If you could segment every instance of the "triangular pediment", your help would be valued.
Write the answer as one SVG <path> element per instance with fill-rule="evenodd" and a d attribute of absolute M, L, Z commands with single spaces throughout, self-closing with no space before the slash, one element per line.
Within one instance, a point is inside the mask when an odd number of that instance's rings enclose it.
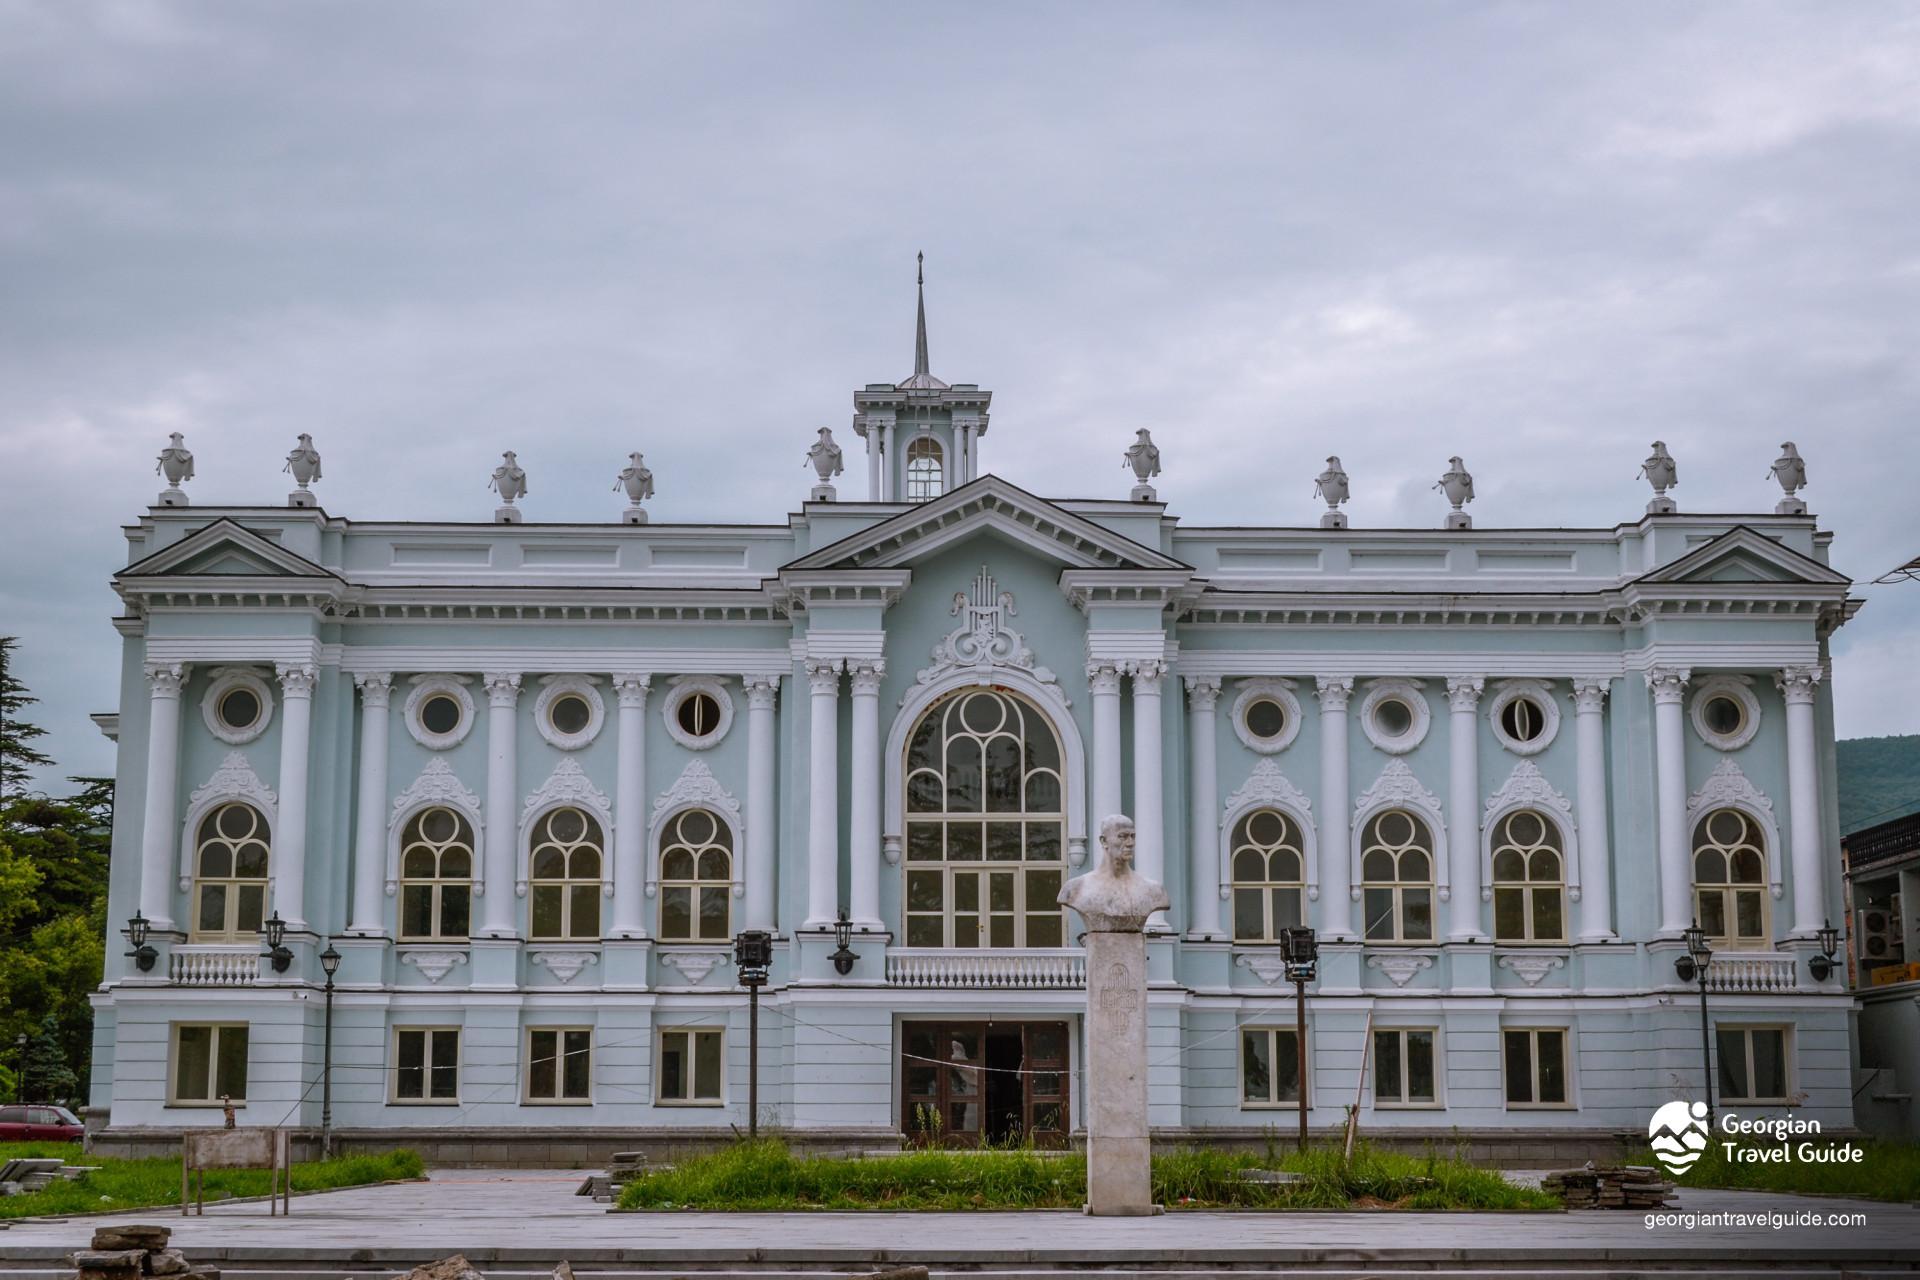
<path fill-rule="evenodd" d="M 1186 564 L 996 477 L 988 475 L 791 562 L 786 569 L 847 569 L 904 568 L 966 540 L 984 535 L 995 536 L 1068 568 L 1186 570 Z"/>
<path fill-rule="evenodd" d="M 252 578 L 333 578 L 338 577 L 323 567 L 292 552 L 225 516 L 123 570 L 116 577 L 120 579 L 135 578 L 241 577 Z"/>
<path fill-rule="evenodd" d="M 1743 525 L 1721 535 L 1672 562 L 1636 580 L 1639 584 L 1692 585 L 1733 584 L 1830 585 L 1846 587 L 1851 581 L 1842 574 Z"/>

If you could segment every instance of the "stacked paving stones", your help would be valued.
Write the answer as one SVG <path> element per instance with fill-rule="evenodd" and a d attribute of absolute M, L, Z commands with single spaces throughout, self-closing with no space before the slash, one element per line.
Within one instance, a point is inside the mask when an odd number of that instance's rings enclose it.
<path fill-rule="evenodd" d="M 1646 1209 L 1659 1208 L 1671 1202 L 1674 1188 L 1672 1183 L 1662 1178 L 1657 1170 L 1648 1166 L 1591 1166 L 1581 1169 L 1552 1173 L 1542 1179 L 1542 1189 L 1560 1196 L 1567 1209 Z"/>
<path fill-rule="evenodd" d="M 147 1276 L 177 1276 L 187 1280 L 219 1280 L 220 1271 L 212 1266 L 190 1264 L 181 1250 L 168 1247 L 170 1228 L 153 1225 L 123 1225 L 96 1228 L 89 1249 L 76 1251 L 70 1256 L 79 1280 L 141 1280 Z"/>

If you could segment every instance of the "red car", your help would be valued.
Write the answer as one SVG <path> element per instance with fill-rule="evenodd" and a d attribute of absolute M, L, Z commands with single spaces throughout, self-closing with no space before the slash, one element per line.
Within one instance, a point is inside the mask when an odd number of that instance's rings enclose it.
<path fill-rule="evenodd" d="M 0 1142 L 29 1141 L 82 1141 L 85 1129 L 80 1120 L 65 1108 L 51 1105 L 0 1105 Z"/>

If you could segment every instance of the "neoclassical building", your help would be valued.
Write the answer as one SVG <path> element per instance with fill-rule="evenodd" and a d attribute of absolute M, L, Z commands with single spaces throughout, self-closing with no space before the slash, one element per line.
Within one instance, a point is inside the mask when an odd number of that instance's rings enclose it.
<path fill-rule="evenodd" d="M 826 436 L 813 500 L 767 524 L 660 524 L 610 503 L 603 522 L 542 523 L 510 501 L 484 524 L 351 519 L 322 510 L 304 485 L 284 506 L 195 507 L 176 485 L 127 529 L 120 712 L 109 961 L 97 1002 L 94 1120 L 111 1143 L 209 1123 L 224 1094 L 248 1125 L 320 1123 L 326 1010 L 320 952 L 340 956 L 332 1009 L 331 1122 L 349 1140 L 413 1140 L 449 1159 L 726 1132 L 747 1122 L 747 1004 L 728 947 L 743 928 L 773 932 L 776 961 L 761 1003 L 761 1120 L 831 1141 L 1064 1139 L 1079 1126 L 1084 961 L 1059 888 L 1092 865 L 1101 816 L 1136 818 L 1140 869 L 1172 894 L 1149 940 L 1151 1121 L 1166 1137 L 1249 1135 L 1290 1124 L 1303 1086 L 1318 1129 L 1358 1106 L 1367 1132 L 1611 1135 L 1703 1085 L 1698 998 L 1673 967 L 1694 919 L 1713 937 L 1709 1011 L 1721 1105 L 1852 1124 L 1845 974 L 1814 980 L 1815 934 L 1841 904 L 1827 638 L 1856 607 L 1817 524 L 1792 497 L 1771 512 L 1690 514 L 1659 492 L 1649 513 L 1605 529 L 1475 529 L 1458 507 L 1425 529 L 1183 522 L 1146 483 L 1111 499 L 1046 499 L 988 473 L 989 392 L 930 374 L 923 321 L 914 375 L 856 391 L 852 434 L 864 451 L 866 500 L 841 499 Z M 1304 1083 L 1276 938 L 1303 922 L 1321 939 Z M 150 968 L 122 940 L 133 916 L 147 922 Z M 264 956 L 272 919 L 285 925 L 285 970 Z"/>

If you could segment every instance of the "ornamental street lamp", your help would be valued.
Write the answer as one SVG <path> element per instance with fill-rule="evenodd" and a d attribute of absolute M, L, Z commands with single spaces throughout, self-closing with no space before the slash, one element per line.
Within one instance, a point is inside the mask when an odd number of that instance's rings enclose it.
<path fill-rule="evenodd" d="M 1306 984 L 1315 978 L 1317 970 L 1317 939 L 1312 927 L 1294 926 L 1283 929 L 1281 938 L 1286 976 L 1296 985 L 1296 1023 L 1298 1118 L 1299 1122 L 1298 1147 L 1301 1152 L 1306 1151 L 1308 1139 L 1308 1099 L 1306 1031 Z"/>
<path fill-rule="evenodd" d="M 763 930 L 748 930 L 737 934 L 734 942 L 735 962 L 740 983 L 748 988 L 750 1017 L 749 1026 L 749 1137 L 757 1139 L 758 1027 L 758 990 L 768 979 L 772 955 L 772 934 Z"/>
<path fill-rule="evenodd" d="M 846 909 L 840 909 L 834 928 L 834 934 L 837 945 L 837 949 L 830 957 L 837 972 L 843 976 L 851 972 L 858 955 L 850 950 L 850 943 L 852 932 L 850 920 Z"/>
<path fill-rule="evenodd" d="M 331 1120 L 331 1043 L 335 984 L 334 977 L 342 958 L 330 942 L 319 958 L 325 977 L 325 1010 L 323 1044 L 322 1159 L 330 1159 L 332 1155 Z"/>
<path fill-rule="evenodd" d="M 286 925 L 277 911 L 265 923 L 265 936 L 269 950 L 267 954 L 276 972 L 285 973 L 290 966 L 293 958 L 291 950 L 285 947 L 284 942 L 286 931 Z"/>
<path fill-rule="evenodd" d="M 1713 953 L 1705 933 L 1696 920 L 1683 933 L 1687 954 L 1676 958 L 1675 969 L 1681 981 L 1697 981 L 1699 987 L 1707 1127 L 1711 1130 L 1713 1123 L 1713 1070 L 1711 1052 L 1711 1035 L 1707 1002 L 1707 976 Z"/>
<path fill-rule="evenodd" d="M 150 922 L 137 910 L 135 915 L 128 920 L 126 935 L 134 950 L 126 954 L 135 960 L 136 966 L 142 972 L 151 971 L 156 963 L 157 951 L 148 942 Z"/>
<path fill-rule="evenodd" d="M 1829 919 L 1823 921 L 1823 927 L 1816 932 L 1821 954 L 1809 959 L 1809 970 L 1815 981 L 1822 982 L 1827 980 L 1835 968 L 1834 960 L 1839 947 L 1839 931 L 1833 927 Z"/>

